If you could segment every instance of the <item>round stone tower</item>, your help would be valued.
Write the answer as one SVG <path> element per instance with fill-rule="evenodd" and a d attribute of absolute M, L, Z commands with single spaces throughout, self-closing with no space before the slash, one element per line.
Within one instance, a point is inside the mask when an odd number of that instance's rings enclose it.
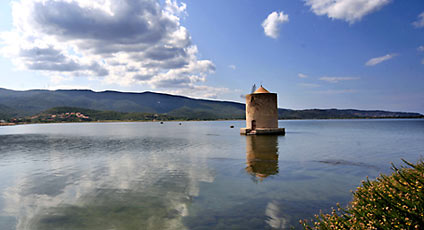
<path fill-rule="evenodd" d="M 267 90 L 261 86 L 261 87 L 251 94 L 246 95 L 246 128 L 240 130 L 242 134 L 279 134 L 284 133 L 284 129 L 278 129 L 278 124 L 277 94 L 271 93 Z"/>
<path fill-rule="evenodd" d="M 254 130 L 258 128 L 278 128 L 278 122 L 277 99 L 277 94 L 271 93 L 261 86 L 261 87 L 257 89 L 253 94 L 246 95 L 246 128 L 249 129 Z"/>

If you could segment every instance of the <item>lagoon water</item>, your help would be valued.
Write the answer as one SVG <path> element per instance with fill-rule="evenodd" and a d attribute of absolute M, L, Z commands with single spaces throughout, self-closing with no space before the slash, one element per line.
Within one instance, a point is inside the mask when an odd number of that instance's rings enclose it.
<path fill-rule="evenodd" d="M 179 126 L 179 122 L 109 123 L 42 124 L 0 127 L 0 229 L 7 230 L 93 229 L 97 230 L 116 229 L 286 229 L 292 226 L 299 228 L 298 219 L 311 218 L 321 210 L 327 212 L 339 202 L 343 207 L 353 198 L 351 192 L 367 177 L 374 178 L 381 173 L 390 174 L 390 162 L 401 165 L 401 158 L 415 163 L 424 153 L 424 119 L 418 120 L 322 120 L 280 121 L 279 125 L 286 128 L 286 136 L 241 136 L 238 129 L 244 126 L 244 121 L 184 122 Z"/>

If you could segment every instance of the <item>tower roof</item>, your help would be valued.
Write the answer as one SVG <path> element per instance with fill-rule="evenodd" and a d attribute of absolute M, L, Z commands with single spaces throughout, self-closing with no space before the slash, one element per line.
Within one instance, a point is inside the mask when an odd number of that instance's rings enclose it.
<path fill-rule="evenodd" d="M 261 85 L 254 93 L 254 94 L 263 93 L 271 93 L 267 90 Z"/>

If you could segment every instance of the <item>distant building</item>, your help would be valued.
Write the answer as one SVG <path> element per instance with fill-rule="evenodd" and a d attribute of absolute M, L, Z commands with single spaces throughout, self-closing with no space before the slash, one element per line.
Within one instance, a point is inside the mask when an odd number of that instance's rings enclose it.
<path fill-rule="evenodd" d="M 271 134 L 285 134 L 285 128 L 278 128 L 278 118 L 277 97 L 277 93 L 271 93 L 262 86 L 251 94 L 246 95 L 246 128 L 242 128 L 240 131 L 241 134 L 248 135 Z"/>

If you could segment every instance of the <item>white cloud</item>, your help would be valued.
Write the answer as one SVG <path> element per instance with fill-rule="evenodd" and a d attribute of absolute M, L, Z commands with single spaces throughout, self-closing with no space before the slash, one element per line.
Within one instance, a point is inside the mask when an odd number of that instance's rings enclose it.
<path fill-rule="evenodd" d="M 62 76 L 58 75 L 51 75 L 50 78 L 50 82 L 55 83 L 53 84 L 57 84 L 68 80 L 72 80 L 72 78 L 66 78 Z"/>
<path fill-rule="evenodd" d="M 396 54 L 392 53 L 394 54 L 389 54 L 379 57 L 373 58 L 369 60 L 364 64 L 367 66 L 374 66 L 380 63 L 391 59 L 396 56 L 398 55 Z"/>
<path fill-rule="evenodd" d="M 275 39 L 278 38 L 280 30 L 280 25 L 284 23 L 289 21 L 289 19 L 288 15 L 283 13 L 282 11 L 278 13 L 275 11 L 270 14 L 269 14 L 267 18 L 263 21 L 262 26 L 264 28 L 264 32 L 266 36 L 270 37 Z"/>
<path fill-rule="evenodd" d="M 300 83 L 299 86 L 306 88 L 317 88 L 321 86 L 319 84 L 309 83 Z"/>
<path fill-rule="evenodd" d="M 220 95 L 225 94 L 232 92 L 242 92 L 239 90 L 231 90 L 227 88 L 218 88 L 209 86 L 205 86 L 204 85 L 200 86 L 194 86 L 186 88 L 172 90 L 168 90 L 164 92 L 166 93 L 180 95 L 184 95 L 189 96 L 195 98 L 202 98 L 217 99 L 219 94 Z"/>
<path fill-rule="evenodd" d="M 416 49 L 420 52 L 424 52 L 424 46 L 420 46 Z M 421 64 L 424 64 L 424 59 L 422 59 L 421 62 Z"/>
<path fill-rule="evenodd" d="M 339 90 L 330 90 L 320 91 L 316 91 L 316 93 L 320 94 L 331 95 L 338 94 L 355 93 L 357 92 L 357 90 L 349 89 L 343 89 Z"/>
<path fill-rule="evenodd" d="M 165 9 L 168 12 L 175 15 L 187 15 L 186 9 L 187 7 L 185 3 L 181 3 L 179 6 L 176 0 L 166 0 Z"/>
<path fill-rule="evenodd" d="M 228 66 L 230 69 L 236 70 L 236 66 L 233 64 L 232 64 Z"/>
<path fill-rule="evenodd" d="M 320 80 L 332 83 L 337 83 L 341 81 L 357 80 L 360 78 L 356 77 L 331 77 L 325 76 L 318 79 Z"/>
<path fill-rule="evenodd" d="M 417 21 L 413 22 L 413 25 L 418 28 L 420 28 L 424 27 L 424 12 L 422 12 L 422 13 L 418 15 L 418 17 Z"/>
<path fill-rule="evenodd" d="M 80 89 L 89 90 L 90 88 L 90 87 L 83 85 L 53 85 L 48 87 L 49 90 L 56 90 L 63 89 L 61 90 L 65 89 L 70 90 Z"/>
<path fill-rule="evenodd" d="M 344 20 L 350 23 L 353 23 L 362 19 L 362 17 L 380 9 L 385 5 L 391 2 L 391 0 L 306 0 L 306 5 L 310 6 L 312 11 L 317 15 L 326 15 L 330 18 L 335 19 L 339 19 Z"/>
<path fill-rule="evenodd" d="M 307 78 L 308 76 L 307 75 L 302 73 L 298 73 L 298 77 L 301 78 Z"/>
<path fill-rule="evenodd" d="M 11 31 L 1 33 L 0 38 L 2 55 L 10 58 L 21 69 L 26 69 L 38 71 L 48 76 L 63 77 L 87 77 L 91 79 L 95 78 L 105 83 L 126 86 L 137 84 L 149 85 L 153 88 L 175 89 L 186 88 L 195 88 L 203 85 L 208 75 L 215 72 L 215 64 L 209 60 L 199 60 L 197 56 L 198 50 L 192 41 L 187 29 L 180 24 L 180 17 L 186 15 L 186 4 L 179 3 L 175 0 L 167 0 L 161 5 L 158 0 L 93 0 L 89 1 L 81 0 L 21 0 L 12 2 L 12 11 L 14 27 Z"/>

